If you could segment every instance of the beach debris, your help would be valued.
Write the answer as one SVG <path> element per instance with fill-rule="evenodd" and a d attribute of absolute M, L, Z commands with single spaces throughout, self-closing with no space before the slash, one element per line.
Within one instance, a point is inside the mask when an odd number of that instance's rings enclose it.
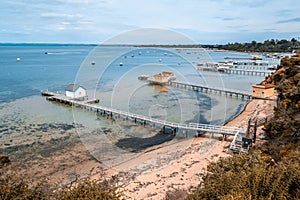
<path fill-rule="evenodd" d="M 0 156 L 0 167 L 7 165 L 8 165 L 12 162 L 11 161 L 8 156 Z"/>

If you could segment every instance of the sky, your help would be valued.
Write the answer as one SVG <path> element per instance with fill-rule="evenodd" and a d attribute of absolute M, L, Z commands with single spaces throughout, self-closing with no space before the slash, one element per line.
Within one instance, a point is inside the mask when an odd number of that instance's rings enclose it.
<path fill-rule="evenodd" d="M 223 44 L 237 42 L 263 41 L 267 39 L 290 39 L 295 38 L 300 40 L 300 3 L 296 0 L 174 0 L 1 0 L 0 13 L 0 43 L 94 43 L 99 44 L 130 31 L 140 29 L 150 30 L 157 29 L 172 31 L 183 35 L 198 44 Z M 158 44 L 160 38 L 155 36 Z"/>

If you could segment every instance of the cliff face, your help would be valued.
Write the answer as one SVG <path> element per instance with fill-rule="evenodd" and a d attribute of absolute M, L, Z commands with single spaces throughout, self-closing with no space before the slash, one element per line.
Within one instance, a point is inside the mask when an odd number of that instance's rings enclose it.
<path fill-rule="evenodd" d="M 290 159 L 291 156 L 294 157 L 295 153 L 299 151 L 300 137 L 300 51 L 298 51 L 294 57 L 290 58 L 282 58 L 280 66 L 276 73 L 266 79 L 266 82 L 270 83 L 274 83 L 278 94 L 277 108 L 274 109 L 275 118 L 271 121 L 265 125 L 265 131 L 268 141 L 261 147 L 264 152 L 270 154 L 273 158 L 277 160 L 286 159 Z"/>

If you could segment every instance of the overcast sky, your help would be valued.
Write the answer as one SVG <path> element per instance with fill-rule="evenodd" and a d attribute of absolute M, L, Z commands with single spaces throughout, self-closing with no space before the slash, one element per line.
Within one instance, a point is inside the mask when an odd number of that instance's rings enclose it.
<path fill-rule="evenodd" d="M 296 0 L 1 0 L 0 13 L 0 42 L 20 42 L 29 43 L 33 42 L 56 43 L 100 43 L 121 33 L 141 28 L 154 28 L 170 30 L 183 34 L 200 44 L 218 44 L 238 41 L 239 42 L 256 40 L 261 41 L 272 38 L 279 39 L 290 39 L 294 37 L 299 40 L 300 34 L 300 3 Z"/>

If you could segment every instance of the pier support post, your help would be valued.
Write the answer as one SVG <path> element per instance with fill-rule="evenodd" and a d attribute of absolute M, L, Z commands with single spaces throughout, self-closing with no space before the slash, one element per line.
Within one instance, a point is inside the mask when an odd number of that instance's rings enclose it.
<path fill-rule="evenodd" d="M 183 130 L 183 134 L 185 134 L 186 139 L 187 137 L 187 131 L 185 130 Z"/>
<path fill-rule="evenodd" d="M 176 131 L 176 128 L 172 128 L 172 135 L 175 135 Z"/>

